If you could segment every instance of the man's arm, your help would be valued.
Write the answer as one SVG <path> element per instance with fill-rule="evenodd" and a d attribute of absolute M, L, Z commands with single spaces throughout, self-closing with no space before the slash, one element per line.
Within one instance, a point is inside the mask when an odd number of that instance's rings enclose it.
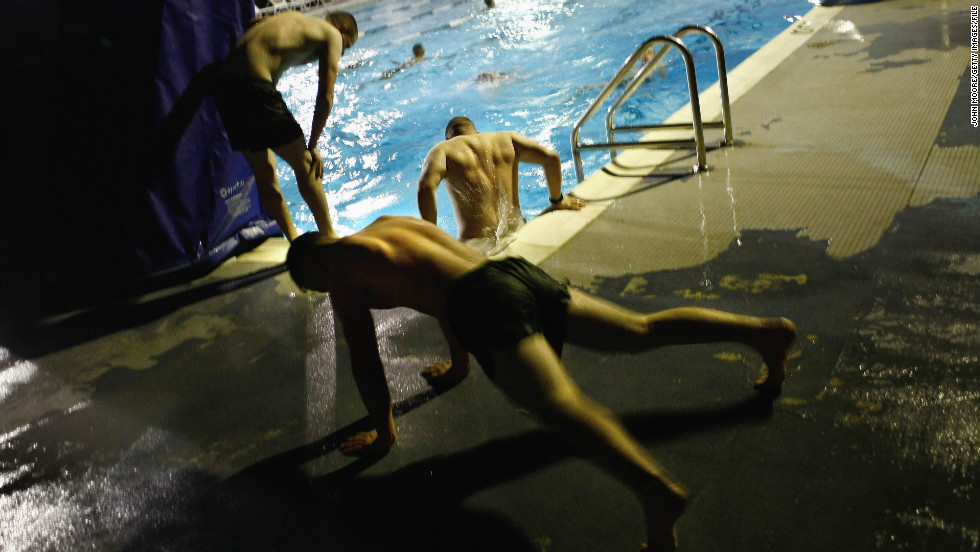
<path fill-rule="evenodd" d="M 311 129 L 308 145 L 308 149 L 314 151 L 332 109 L 335 83 L 339 69 L 339 62 L 343 49 L 343 39 L 341 33 L 329 23 L 323 22 L 323 37 L 318 41 L 317 50 L 319 59 L 318 76 L 318 88 Z"/>
<path fill-rule="evenodd" d="M 436 190 L 446 174 L 446 160 L 444 154 L 437 145 L 429 153 L 424 162 L 418 185 L 417 201 L 421 217 L 427 221 L 437 224 Z"/>
<path fill-rule="evenodd" d="M 371 431 L 360 433 L 346 440 L 341 446 L 344 453 L 367 454 L 383 454 L 392 447 L 397 437 L 393 418 L 391 397 L 378 348 L 374 322 L 369 309 L 351 302 L 333 298 L 334 309 L 343 327 L 344 334 L 350 350 L 352 369 L 356 384 L 371 421 L 375 428 Z"/>
<path fill-rule="evenodd" d="M 584 201 L 576 198 L 564 197 L 562 193 L 562 179 L 560 155 L 555 151 L 519 134 L 511 133 L 517 161 L 540 165 L 543 167 L 551 206 L 548 210 L 565 209 L 571 209 L 576 210 L 580 209 L 585 205 Z"/>

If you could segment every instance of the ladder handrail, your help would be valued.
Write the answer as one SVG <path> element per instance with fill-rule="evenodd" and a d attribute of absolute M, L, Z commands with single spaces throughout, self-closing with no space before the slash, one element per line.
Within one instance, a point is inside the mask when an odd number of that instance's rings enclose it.
<path fill-rule="evenodd" d="M 722 123 L 725 130 L 725 137 L 722 144 L 730 144 L 734 142 L 731 124 L 730 104 L 728 92 L 726 64 L 723 45 L 715 32 L 709 27 L 701 25 L 685 25 L 671 35 L 679 39 L 686 35 L 693 33 L 703 34 L 709 38 L 714 47 L 718 73 L 722 115 Z M 614 142 L 614 131 L 623 130 L 631 131 L 636 129 L 615 126 L 613 120 L 615 113 L 646 79 L 654 68 L 669 50 L 669 47 L 664 47 L 644 65 L 643 70 L 639 71 L 627 85 L 623 92 L 607 110 L 606 123 L 606 131 L 609 142 Z M 615 158 L 615 149 L 611 154 Z"/>
<path fill-rule="evenodd" d="M 607 84 L 599 94 L 591 103 L 587 109 L 578 119 L 573 127 L 571 135 L 572 149 L 578 181 L 583 181 L 583 170 L 581 164 L 581 156 L 578 150 L 578 143 L 582 127 L 595 113 L 598 109 L 608 98 L 642 54 L 658 37 L 654 37 L 643 43 L 634 53 L 630 55 L 613 78 Z"/>
<path fill-rule="evenodd" d="M 725 128 L 724 143 L 733 144 L 729 99 L 723 46 L 717 35 L 710 27 L 699 25 L 687 25 L 679 29 L 672 35 L 659 35 L 646 40 L 623 64 L 615 76 L 604 88 L 574 125 L 571 137 L 573 156 L 578 182 L 584 179 L 581 157 L 581 149 L 608 149 L 614 159 L 616 149 L 631 149 L 638 146 L 614 143 L 613 133 L 618 130 L 632 130 L 687 127 L 689 125 L 657 125 L 650 127 L 615 127 L 612 123 L 613 114 L 649 75 L 670 48 L 677 48 L 684 60 L 692 109 L 692 124 L 695 136 L 693 141 L 697 152 L 698 164 L 694 167 L 695 171 L 707 169 L 704 147 L 703 126 Z M 679 37 L 694 32 L 699 32 L 708 36 L 714 46 L 719 74 L 719 86 L 721 90 L 722 112 L 723 120 L 719 123 L 702 124 L 699 97 L 693 58 L 689 50 Z M 636 62 L 647 50 L 657 44 L 664 44 L 663 48 L 634 75 L 607 114 L 606 129 L 609 142 L 602 144 L 579 144 L 580 133 L 585 123 L 592 118 L 601 106 L 624 79 Z M 664 142 L 678 148 L 680 143 L 689 144 L 692 140 Z M 658 147 L 656 142 L 644 142 L 651 147 Z"/>
<path fill-rule="evenodd" d="M 677 48 L 680 52 L 684 61 L 689 91 L 697 156 L 697 170 L 703 170 L 707 168 L 698 88 L 695 69 L 692 55 L 684 43 L 677 37 L 670 35 L 660 40 L 654 36 L 654 44 L 661 42 L 665 43 L 656 56 L 647 62 L 628 84 L 626 88 L 610 107 L 606 119 L 607 138 L 609 143 L 615 142 L 612 132 L 612 119 L 615 114 L 615 110 L 619 108 L 641 83 L 645 81 L 654 70 L 657 64 L 671 47 Z M 615 158 L 616 149 L 610 149 L 611 158 Z"/>
<path fill-rule="evenodd" d="M 676 47 L 684 58 L 690 92 L 698 163 L 697 170 L 706 168 L 706 155 L 704 151 L 703 136 L 703 130 L 700 123 L 700 108 L 692 55 L 681 40 L 669 35 L 659 35 L 651 38 L 644 42 L 627 60 L 616 75 L 607 85 L 582 116 L 578 120 L 572 130 L 572 147 L 577 179 L 580 183 L 584 178 L 578 141 L 582 126 L 598 109 L 622 80 L 635 62 L 647 48 L 659 43 L 664 43 Z M 652 58 L 630 82 L 644 79 L 653 69 Z M 600 145 L 606 149 L 615 150 L 617 145 L 613 143 Z M 666 45 L 663 50 L 667 49 Z"/>

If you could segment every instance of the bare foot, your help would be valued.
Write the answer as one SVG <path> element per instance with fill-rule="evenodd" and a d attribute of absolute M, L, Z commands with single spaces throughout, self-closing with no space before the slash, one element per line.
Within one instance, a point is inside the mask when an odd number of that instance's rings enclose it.
<path fill-rule="evenodd" d="M 647 542 L 642 545 L 642 549 L 658 552 L 676 551 L 677 544 L 675 523 L 686 507 L 688 500 L 688 493 L 679 487 L 669 487 L 660 483 L 652 486 L 649 493 L 643 501 L 647 524 L 648 536 Z"/>
<path fill-rule="evenodd" d="M 776 318 L 768 321 L 771 325 L 765 330 L 760 342 L 756 347 L 762 355 L 765 365 L 754 387 L 761 393 L 774 396 L 781 394 L 782 385 L 786 377 L 786 362 L 789 350 L 797 335 L 797 328 L 793 322 L 785 318 Z"/>

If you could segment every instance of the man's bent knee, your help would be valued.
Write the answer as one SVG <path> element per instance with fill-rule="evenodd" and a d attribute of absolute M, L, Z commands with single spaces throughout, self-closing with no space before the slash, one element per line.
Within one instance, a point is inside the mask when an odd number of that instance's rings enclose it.
<path fill-rule="evenodd" d="M 314 166 L 314 162 L 313 155 L 303 142 L 299 139 L 284 146 L 274 148 L 274 152 L 281 157 L 291 166 L 298 177 L 308 175 L 312 173 Z"/>

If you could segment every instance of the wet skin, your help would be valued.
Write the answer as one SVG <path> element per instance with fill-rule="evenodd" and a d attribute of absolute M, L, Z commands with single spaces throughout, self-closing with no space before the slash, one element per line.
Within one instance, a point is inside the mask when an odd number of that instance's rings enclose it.
<path fill-rule="evenodd" d="M 382 217 L 361 231 L 343 238 L 309 236 L 303 244 L 316 243 L 302 262 L 290 264 L 295 278 L 304 287 L 331 292 L 332 302 L 347 339 L 355 381 L 375 428 L 346 440 L 340 447 L 347 454 L 384 454 L 397 440 L 390 395 L 370 310 L 405 306 L 446 321 L 452 284 L 489 260 L 424 220 L 406 217 Z M 488 351 L 495 368 L 494 383 L 514 402 L 528 409 L 578 447 L 579 451 L 633 491 L 645 509 L 648 525 L 648 544 L 653 551 L 674 549 L 674 525 L 688 499 L 687 491 L 638 444 L 612 413 L 580 390 L 544 336 L 538 332 L 509 345 Z M 784 318 L 760 318 L 695 307 L 671 309 L 652 313 L 639 313 L 571 288 L 566 318 L 566 341 L 592 349 L 611 352 L 639 352 L 672 345 L 738 341 L 755 349 L 769 365 L 756 387 L 767 394 L 777 393 L 785 377 L 787 353 L 797 331 L 792 322 Z M 422 373 L 433 382 L 463 378 L 469 368 L 469 355 L 453 337 L 451 326 L 441 323 L 452 352 L 452 362 L 427 367 Z"/>

